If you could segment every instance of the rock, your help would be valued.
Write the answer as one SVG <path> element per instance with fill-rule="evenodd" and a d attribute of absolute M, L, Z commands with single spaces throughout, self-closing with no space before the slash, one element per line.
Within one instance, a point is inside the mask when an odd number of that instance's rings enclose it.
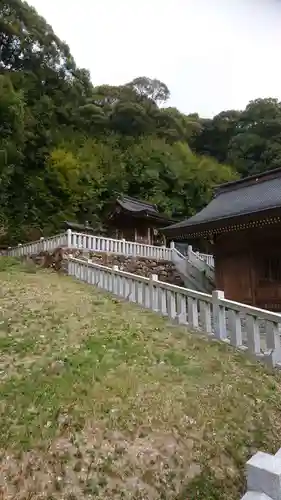
<path fill-rule="evenodd" d="M 40 266 L 54 269 L 55 271 L 66 272 L 67 268 L 67 261 L 71 255 L 72 257 L 86 260 L 90 259 L 94 262 L 109 267 L 116 265 L 123 271 L 146 277 L 151 277 L 152 274 L 156 274 L 161 282 L 162 281 L 180 286 L 184 285 L 172 262 L 157 261 L 154 259 L 148 259 L 141 257 L 131 257 L 127 256 L 110 254 L 105 252 L 88 252 L 82 250 L 66 249 L 59 248 L 52 252 L 40 252 L 39 254 L 32 256 L 32 260 L 35 264 Z"/>

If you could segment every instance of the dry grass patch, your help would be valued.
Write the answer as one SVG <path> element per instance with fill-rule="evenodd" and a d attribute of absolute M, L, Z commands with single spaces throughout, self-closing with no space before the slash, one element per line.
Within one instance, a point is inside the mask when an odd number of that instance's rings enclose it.
<path fill-rule="evenodd" d="M 243 469 L 246 459 L 258 449 L 274 453 L 279 446 L 281 398 L 280 394 L 281 378 L 224 345 L 210 342 L 179 327 L 172 327 L 162 318 L 132 305 L 119 302 L 89 286 L 47 271 L 34 272 L 34 268 L 26 268 L 8 260 L 0 273 L 1 282 L 0 369 L 1 397 L 0 401 L 1 427 L 0 499 L 51 499 L 79 500 L 91 498 L 109 499 L 237 500 L 243 489 Z"/>

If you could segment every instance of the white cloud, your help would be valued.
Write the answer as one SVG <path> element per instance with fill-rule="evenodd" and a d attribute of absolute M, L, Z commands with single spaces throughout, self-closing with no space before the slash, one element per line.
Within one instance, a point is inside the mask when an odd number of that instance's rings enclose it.
<path fill-rule="evenodd" d="M 28 0 L 53 27 L 57 35 L 68 43 L 78 65 L 90 70 L 93 83 L 121 84 L 139 76 L 155 77 L 165 82 L 171 90 L 172 97 L 170 104 L 187 113 L 196 112 L 203 116 L 209 116 L 226 109 L 243 108 L 249 100 L 259 97 L 281 97 L 281 71 L 279 62 L 281 4 L 274 0 L 81 0 Z"/>

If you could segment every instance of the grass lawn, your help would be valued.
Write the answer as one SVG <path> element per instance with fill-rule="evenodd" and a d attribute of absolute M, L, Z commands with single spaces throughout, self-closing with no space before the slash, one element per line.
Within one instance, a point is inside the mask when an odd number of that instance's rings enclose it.
<path fill-rule="evenodd" d="M 226 346 L 186 332 L 183 328 L 172 326 L 161 317 L 115 299 L 71 278 L 24 266 L 1 256 L 0 263 L 1 297 L 0 353 L 0 410 L 1 414 L 0 447 L 0 500 L 61 499 L 69 500 L 100 499 L 239 500 L 244 486 L 244 466 L 247 459 L 258 450 L 276 452 L 280 445 L 281 419 L 281 376 L 277 373 L 272 373 Z"/>

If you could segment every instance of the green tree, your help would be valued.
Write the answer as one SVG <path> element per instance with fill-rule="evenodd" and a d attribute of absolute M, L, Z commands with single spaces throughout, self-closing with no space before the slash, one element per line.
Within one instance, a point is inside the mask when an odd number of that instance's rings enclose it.
<path fill-rule="evenodd" d="M 225 162 L 233 166 L 243 177 L 275 168 L 281 165 L 281 104 L 277 99 L 269 98 L 264 99 L 257 99 L 249 103 L 243 111 L 236 111 L 234 110 L 222 112 L 212 119 L 200 120 L 201 126 L 201 131 L 191 136 L 189 143 L 192 149 L 197 153 L 214 157 L 220 162 Z"/>
<path fill-rule="evenodd" d="M 0 4 L 0 234 L 2 241 L 11 243 L 59 231 L 64 218 L 83 222 L 88 219 L 100 231 L 104 225 L 106 209 L 109 202 L 121 192 L 158 203 L 160 209 L 174 216 L 183 217 L 191 214 L 208 202 L 214 185 L 236 177 L 235 171 L 212 160 L 194 155 L 189 148 L 204 133 L 204 125 L 196 114 L 187 116 L 176 109 L 162 106 L 170 97 L 169 88 L 159 80 L 141 77 L 121 86 L 104 85 L 93 88 L 88 70 L 78 68 L 66 44 L 60 41 L 46 21 L 26 2 L 19 0 L 3 0 Z M 268 162 L 275 161 L 279 144 L 277 139 L 266 152 Z"/>
<path fill-rule="evenodd" d="M 156 79 L 152 79 L 145 77 L 136 77 L 133 81 L 129 82 L 126 86 L 133 89 L 141 100 L 149 99 L 153 101 L 158 104 L 162 104 L 168 100 L 170 96 L 170 92 L 167 86 L 162 82 Z"/>
<path fill-rule="evenodd" d="M 239 120 L 241 113 L 238 111 L 230 110 L 221 112 L 212 119 L 201 119 L 196 122 L 200 124 L 200 128 L 197 129 L 197 133 L 192 135 L 190 142 L 191 147 L 196 153 L 214 157 L 220 162 L 226 162 L 228 158 L 229 144 L 237 130 L 239 130 Z"/>
<path fill-rule="evenodd" d="M 244 176 L 259 173 L 280 166 L 281 162 L 281 103 L 276 99 L 258 99 L 250 102 L 246 108 L 241 114 L 234 134 L 228 145 L 228 149 L 227 160 Z"/>
<path fill-rule="evenodd" d="M 0 199 L 1 215 L 0 219 L 1 233 L 2 238 L 6 234 L 8 230 L 9 212 L 8 207 L 10 202 L 12 202 L 12 193 L 11 186 L 14 173 L 18 165 L 22 160 L 23 156 L 22 153 L 24 145 L 23 135 L 24 129 L 24 118 L 25 108 L 22 93 L 15 91 L 8 76 L 0 75 Z"/>

